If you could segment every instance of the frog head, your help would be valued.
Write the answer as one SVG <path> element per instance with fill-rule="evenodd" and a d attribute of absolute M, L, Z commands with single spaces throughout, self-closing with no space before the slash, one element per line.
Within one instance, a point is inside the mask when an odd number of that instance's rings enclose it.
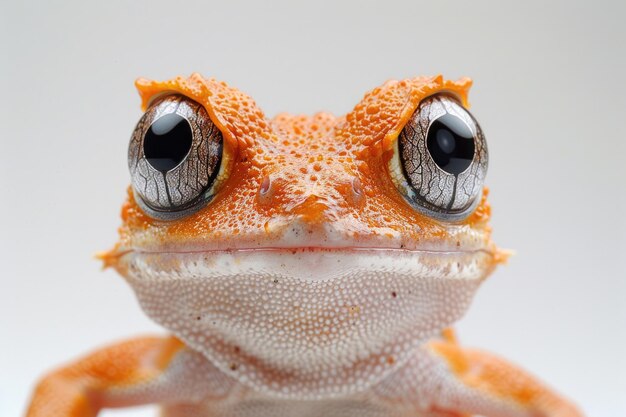
<path fill-rule="evenodd" d="M 308 116 L 280 114 L 269 120 L 251 97 L 219 81 L 195 74 L 162 82 L 140 79 L 136 82 L 145 112 L 132 134 L 128 154 L 131 182 L 123 209 L 119 243 L 102 257 L 106 265 L 115 267 L 133 288 L 145 312 L 228 374 L 257 389 L 279 395 L 319 396 L 342 395 L 369 387 L 406 362 L 416 347 L 462 317 L 479 285 L 504 257 L 490 239 L 490 209 L 484 184 L 488 158 L 486 140 L 478 124 L 466 108 L 470 80 L 447 81 L 440 76 L 389 81 L 367 93 L 351 112 L 340 118 L 323 112 Z"/>

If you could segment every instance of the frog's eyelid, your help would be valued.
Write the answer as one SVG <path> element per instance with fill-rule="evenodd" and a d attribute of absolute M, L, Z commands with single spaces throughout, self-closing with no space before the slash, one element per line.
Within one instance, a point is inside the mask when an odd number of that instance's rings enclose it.
<path fill-rule="evenodd" d="M 163 99 L 164 98 L 170 96 L 179 96 L 186 97 L 186 96 L 174 90 L 164 90 L 162 91 L 151 95 L 147 102 L 145 106 L 147 111 L 156 103 Z"/>

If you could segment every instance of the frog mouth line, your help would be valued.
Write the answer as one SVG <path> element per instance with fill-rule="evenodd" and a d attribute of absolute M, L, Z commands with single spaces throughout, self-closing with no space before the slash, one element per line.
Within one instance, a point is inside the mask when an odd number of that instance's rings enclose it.
<path fill-rule="evenodd" d="M 348 257 L 353 256 L 362 257 L 369 254 L 374 257 L 378 257 L 386 255 L 400 257 L 418 257 L 467 258 L 478 257 L 484 259 L 494 267 L 499 264 L 505 263 L 512 252 L 492 247 L 485 247 L 472 249 L 432 248 L 417 249 L 409 248 L 399 248 L 352 246 L 330 247 L 324 246 L 289 247 L 285 246 L 279 247 L 267 246 L 265 247 L 250 247 L 215 249 L 190 248 L 186 249 L 153 249 L 141 248 L 119 249 L 97 255 L 103 262 L 105 267 L 117 267 L 128 262 L 133 258 L 162 256 L 171 259 L 178 257 L 193 257 L 198 256 L 209 257 L 230 256 L 234 257 L 249 256 L 284 256 L 314 255 L 319 257 L 323 255 Z"/>
<path fill-rule="evenodd" d="M 206 250 L 131 250 L 120 254 L 113 265 L 120 268 L 123 275 L 127 267 L 146 277 L 152 276 L 171 277 L 186 275 L 198 277 L 234 277 L 248 274 L 253 275 L 276 275 L 310 281 L 333 279 L 359 271 L 362 272 L 402 270 L 407 274 L 415 274 L 419 275 L 421 271 L 430 276 L 433 271 L 446 275 L 464 279 L 469 277 L 482 278 L 498 264 L 499 260 L 497 252 L 484 248 L 468 250 L 432 249 L 400 249 L 352 247 L 331 248 L 309 247 L 265 247 L 259 248 L 218 249 Z"/>
<path fill-rule="evenodd" d="M 168 248 L 156 249 L 138 248 L 113 250 L 96 256 L 103 262 L 103 268 L 114 267 L 124 276 L 125 265 L 134 264 L 139 257 L 158 263 L 157 257 L 184 263 L 184 259 L 201 258 L 229 258 L 243 260 L 247 259 L 267 257 L 267 264 L 278 259 L 292 261 L 288 258 L 299 258 L 304 259 L 315 258 L 324 263 L 326 259 L 339 257 L 346 260 L 352 257 L 363 259 L 367 257 L 387 257 L 391 259 L 401 260 L 413 258 L 422 259 L 439 259 L 440 263 L 457 262 L 462 259 L 467 262 L 474 258 L 481 259 L 485 269 L 492 270 L 499 264 L 506 262 L 512 252 L 492 247 L 486 247 L 461 249 L 453 248 L 427 248 L 421 249 L 354 246 L 311 246 L 297 247 L 277 246 L 253 247 L 214 249 L 192 248 L 185 248 L 173 250 Z"/>
<path fill-rule="evenodd" d="M 430 254 L 437 255 L 463 255 L 483 253 L 496 258 L 502 251 L 497 249 L 495 250 L 484 248 L 460 250 L 446 249 L 418 249 L 398 248 L 376 247 L 355 247 L 347 246 L 335 247 L 308 246 L 304 247 L 269 247 L 210 249 L 168 250 L 149 250 L 142 248 L 135 248 L 120 252 L 121 255 L 132 253 L 139 254 L 220 254 L 260 252 L 290 252 L 294 254 L 298 253 L 315 252 L 327 252 L 332 253 L 347 252 L 400 253 Z"/>

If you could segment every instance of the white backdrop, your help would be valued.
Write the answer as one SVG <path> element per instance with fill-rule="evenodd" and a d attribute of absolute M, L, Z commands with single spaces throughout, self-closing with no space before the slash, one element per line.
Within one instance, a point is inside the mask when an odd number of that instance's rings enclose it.
<path fill-rule="evenodd" d="M 115 243 L 119 209 L 129 178 L 126 166 L 126 145 L 141 110 L 132 82 L 137 75 L 160 79 L 197 71 L 226 81 L 253 96 L 269 116 L 283 110 L 303 114 L 325 109 L 341 115 L 350 110 L 366 91 L 389 79 L 441 73 L 451 78 L 467 75 L 476 80 L 470 99 L 490 145 L 490 184 L 495 241 L 501 246 L 516 249 L 518 254 L 487 281 L 466 318 L 458 326 L 464 343 L 491 349 L 523 365 L 578 402 L 590 416 L 619 417 L 626 415 L 626 237 L 626 59 L 625 2 L 504 2 L 388 1 L 340 2 L 126 2 L 2 2 L 0 13 L 1 77 L 0 130 L 0 416 L 20 415 L 34 380 L 46 370 L 104 343 L 138 334 L 162 331 L 144 317 L 127 285 L 112 271 L 101 272 L 92 254 Z M 103 413 L 110 417 L 153 415 L 151 408 Z"/>

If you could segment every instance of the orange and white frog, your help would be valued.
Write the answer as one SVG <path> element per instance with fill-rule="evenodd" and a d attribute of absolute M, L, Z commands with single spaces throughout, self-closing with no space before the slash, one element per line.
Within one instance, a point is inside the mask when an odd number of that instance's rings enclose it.
<path fill-rule="evenodd" d="M 492 354 L 459 346 L 450 327 L 464 314 L 480 284 L 506 256 L 490 239 L 490 208 L 484 183 L 489 158 L 485 138 L 475 118 L 467 111 L 470 80 L 448 81 L 439 76 L 390 81 L 371 91 L 344 117 L 319 112 L 311 117 L 282 114 L 268 120 L 250 97 L 222 82 L 195 74 L 162 82 L 139 79 L 136 83 L 145 111 L 131 136 L 128 155 L 131 183 L 123 208 L 119 242 L 101 257 L 106 266 L 115 268 L 130 284 L 146 314 L 173 334 L 168 337 L 140 337 L 104 348 L 44 377 L 36 388 L 26 416 L 95 417 L 102 408 L 160 403 L 163 417 L 376 417 L 444 417 L 476 415 L 506 417 L 582 417 L 576 407 L 525 372 Z"/>

